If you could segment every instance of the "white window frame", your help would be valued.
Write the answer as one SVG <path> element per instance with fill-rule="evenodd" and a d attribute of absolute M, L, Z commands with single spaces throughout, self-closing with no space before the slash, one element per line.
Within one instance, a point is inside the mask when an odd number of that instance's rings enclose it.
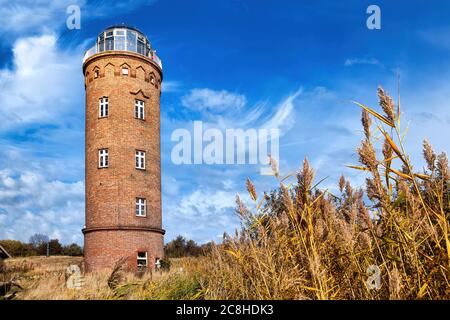
<path fill-rule="evenodd" d="M 109 101 L 108 97 L 104 96 L 106 97 L 101 97 L 99 100 L 99 116 L 100 118 L 104 118 L 108 117 L 109 113 Z"/>
<path fill-rule="evenodd" d="M 146 152 L 141 150 L 136 150 L 135 155 L 135 165 L 136 169 L 146 170 L 145 169 L 145 160 Z"/>
<path fill-rule="evenodd" d="M 126 30 L 128 29 L 114 29 L 114 36 L 125 36 L 126 34 Z"/>
<path fill-rule="evenodd" d="M 142 251 L 138 252 L 137 253 L 137 267 L 140 268 L 148 268 L 148 255 L 146 251 L 144 252 L 140 252 Z M 140 265 L 140 261 L 145 261 L 145 265 Z M 139 254 L 145 254 L 145 257 L 140 257 Z"/>
<path fill-rule="evenodd" d="M 146 217 L 147 213 L 147 209 L 146 200 L 145 198 L 136 198 L 136 203 L 135 201 L 136 206 L 135 209 L 135 213 L 137 217 Z"/>
<path fill-rule="evenodd" d="M 122 75 L 129 75 L 129 69 L 126 67 L 122 67 Z"/>
<path fill-rule="evenodd" d="M 99 149 L 98 153 L 99 159 L 99 168 L 107 168 L 109 165 L 109 150 L 105 148 L 103 149 Z"/>
<path fill-rule="evenodd" d="M 143 120 L 145 120 L 145 102 L 142 100 L 135 99 L 135 118 Z"/>

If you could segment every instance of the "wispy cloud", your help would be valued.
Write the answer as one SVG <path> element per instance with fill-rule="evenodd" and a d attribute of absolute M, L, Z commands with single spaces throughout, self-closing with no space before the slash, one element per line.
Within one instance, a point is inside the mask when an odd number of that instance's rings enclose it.
<path fill-rule="evenodd" d="M 178 92 L 182 90 L 183 84 L 179 81 L 171 81 L 165 80 L 162 82 L 162 86 L 161 89 L 163 93 L 169 93 Z"/>
<path fill-rule="evenodd" d="M 302 87 L 294 93 L 290 95 L 275 108 L 276 112 L 271 116 L 269 120 L 264 123 L 261 127 L 264 128 L 271 129 L 275 128 L 282 129 L 282 133 L 291 129 L 295 122 L 294 113 L 294 102 L 299 95 L 303 92 Z"/>
<path fill-rule="evenodd" d="M 450 49 L 450 27 L 441 27 L 443 28 L 438 28 L 418 31 L 419 38 L 431 45 L 439 48 Z"/>
<path fill-rule="evenodd" d="M 380 61 L 374 58 L 350 58 L 352 59 L 347 59 L 344 63 L 345 66 L 362 65 L 381 65 Z"/>
<path fill-rule="evenodd" d="M 246 97 L 243 95 L 229 92 L 225 90 L 216 91 L 206 88 L 200 89 L 192 89 L 189 94 L 182 97 L 181 101 L 182 105 L 193 110 L 201 111 L 205 110 L 217 112 L 221 112 L 231 108 L 240 109 L 246 105 Z"/>
<path fill-rule="evenodd" d="M 295 123 L 294 111 L 296 102 L 303 92 L 302 88 L 291 94 L 275 105 L 271 105 L 268 101 L 262 100 L 256 102 L 253 106 L 248 106 L 246 95 L 231 93 L 226 90 L 215 91 L 207 88 L 203 89 L 194 89 L 188 94 L 181 98 L 181 104 L 190 109 L 201 112 L 201 117 L 208 122 L 208 126 L 222 128 L 222 129 L 239 128 L 245 129 L 251 128 L 281 129 L 287 132 Z"/>

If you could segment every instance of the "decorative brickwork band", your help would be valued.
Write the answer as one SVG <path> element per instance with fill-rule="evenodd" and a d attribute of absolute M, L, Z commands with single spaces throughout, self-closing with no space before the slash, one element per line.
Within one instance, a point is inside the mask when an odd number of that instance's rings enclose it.
<path fill-rule="evenodd" d="M 165 230 L 160 228 L 144 227 L 123 226 L 106 226 L 102 227 L 96 227 L 86 228 L 82 229 L 83 234 L 96 231 L 101 231 L 122 230 L 131 230 L 135 231 L 154 232 L 159 233 L 163 235 L 165 234 Z"/>

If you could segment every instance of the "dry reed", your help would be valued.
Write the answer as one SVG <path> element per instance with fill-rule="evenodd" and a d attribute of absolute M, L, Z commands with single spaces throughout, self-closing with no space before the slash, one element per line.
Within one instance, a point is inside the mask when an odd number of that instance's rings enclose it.
<path fill-rule="evenodd" d="M 204 287 L 206 298 L 215 299 L 450 299 L 449 180 L 448 160 L 444 153 L 437 156 L 428 142 L 424 142 L 424 157 L 427 164 L 427 171 L 415 172 L 404 148 L 399 107 L 395 108 L 392 98 L 380 87 L 378 93 L 382 114 L 362 104 L 356 102 L 362 109 L 362 124 L 365 136 L 357 150 L 361 164 L 348 167 L 366 172 L 367 176 L 366 187 L 367 202 L 362 190 L 354 190 L 343 176 L 339 182 L 340 194 L 334 195 L 325 190 L 320 190 L 314 183 L 314 173 L 306 159 L 293 184 L 288 182 L 290 177 L 281 178 L 277 172 L 280 188 L 258 199 L 255 186 L 247 179 L 247 188 L 256 208 L 254 213 L 238 198 L 237 210 L 245 226 L 234 236 L 225 235 L 223 245 L 213 247 L 211 265 Z M 374 288 L 367 284 L 371 276 L 370 267 L 380 269 L 380 284 Z M 381 142 L 380 152 L 376 152 L 376 145 Z"/>

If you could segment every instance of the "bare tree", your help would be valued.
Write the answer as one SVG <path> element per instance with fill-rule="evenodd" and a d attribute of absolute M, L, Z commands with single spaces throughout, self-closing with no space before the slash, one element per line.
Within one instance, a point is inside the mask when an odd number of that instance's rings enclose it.
<path fill-rule="evenodd" d="M 33 247 L 37 248 L 40 246 L 49 242 L 49 237 L 46 235 L 37 233 L 30 237 L 29 242 Z"/>

